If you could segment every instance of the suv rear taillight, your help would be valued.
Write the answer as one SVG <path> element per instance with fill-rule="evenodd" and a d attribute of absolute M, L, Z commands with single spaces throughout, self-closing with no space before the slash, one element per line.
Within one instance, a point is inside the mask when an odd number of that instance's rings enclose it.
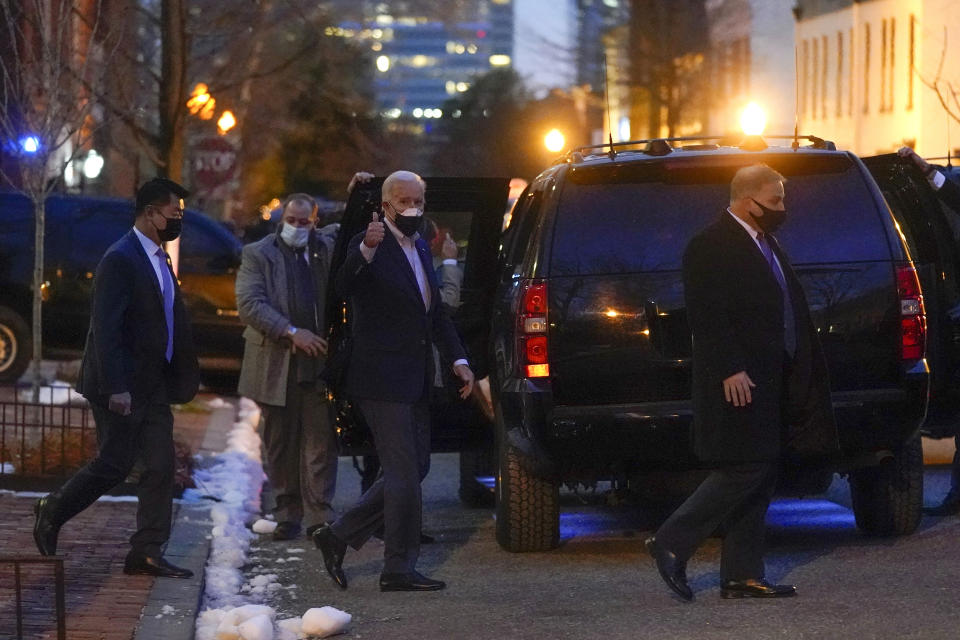
<path fill-rule="evenodd" d="M 549 377 L 548 340 L 547 335 L 547 283 L 536 281 L 527 281 L 523 286 L 522 300 L 518 313 L 519 359 L 522 375 L 529 378 Z"/>
<path fill-rule="evenodd" d="M 901 312 L 900 324 L 901 346 L 901 360 L 915 360 L 923 358 L 925 354 L 926 332 L 925 315 L 922 292 L 916 270 L 912 264 L 897 265 L 897 281 Z"/>

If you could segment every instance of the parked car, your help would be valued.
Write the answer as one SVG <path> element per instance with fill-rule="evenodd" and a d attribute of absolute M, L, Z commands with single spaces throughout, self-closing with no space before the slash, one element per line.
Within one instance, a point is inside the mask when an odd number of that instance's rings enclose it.
<path fill-rule="evenodd" d="M 131 228 L 134 220 L 134 204 L 127 200 L 55 194 L 46 200 L 43 324 L 44 356 L 52 358 L 76 358 L 82 354 L 89 323 L 91 289 L 96 266 L 108 247 Z M 239 265 L 241 244 L 226 229 L 200 212 L 188 209 L 184 214 L 178 273 L 186 305 L 190 312 L 202 369 L 208 373 L 238 373 L 242 354 L 242 326 L 238 319 L 234 294 L 235 271 Z M 0 381 L 16 381 L 28 366 L 32 351 L 31 316 L 34 220 L 32 205 L 24 195 L 0 192 Z"/>
<path fill-rule="evenodd" d="M 780 489 L 796 495 L 825 491 L 836 470 L 849 474 L 856 524 L 873 534 L 908 534 L 918 526 L 922 504 L 922 453 L 919 430 L 925 418 L 932 381 L 923 303 L 917 270 L 902 231 L 863 161 L 825 141 L 810 137 L 813 144 L 795 149 L 752 144 L 743 148 L 715 144 L 711 141 L 658 140 L 582 149 L 541 173 L 520 198 L 504 238 L 492 314 L 490 378 L 496 417 L 497 488 L 496 533 L 499 544 L 512 552 L 553 549 L 559 542 L 559 485 L 594 482 L 603 477 L 652 497 L 692 487 L 681 479 L 703 473 L 691 449 L 691 339 L 685 313 L 680 264 L 687 241 L 724 211 L 733 174 L 742 166 L 763 161 L 786 176 L 787 221 L 778 236 L 804 287 L 826 353 L 843 457 L 838 467 L 817 470 Z M 946 402 L 943 410 L 956 411 L 956 403 Z"/>

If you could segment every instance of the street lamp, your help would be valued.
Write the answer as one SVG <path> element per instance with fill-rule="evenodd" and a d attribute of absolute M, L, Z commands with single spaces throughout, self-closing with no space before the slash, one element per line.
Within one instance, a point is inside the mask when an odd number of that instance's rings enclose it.
<path fill-rule="evenodd" d="M 225 134 L 236 125 L 236 117 L 228 110 L 222 114 L 217 123 L 219 134 L 224 135 Z"/>
<path fill-rule="evenodd" d="M 549 152 L 556 153 L 562 151 L 565 145 L 565 137 L 558 129 L 554 128 L 547 133 L 544 139 L 544 143 Z"/>
<path fill-rule="evenodd" d="M 743 133 L 747 136 L 761 136 L 766 125 L 766 115 L 763 109 L 755 102 L 751 101 L 743 110 L 741 114 L 740 122 Z"/>
<path fill-rule="evenodd" d="M 208 120 L 213 117 L 215 108 L 216 101 L 209 92 L 208 86 L 203 83 L 197 83 L 192 91 L 191 98 L 187 101 L 186 105 L 192 115 L 197 115 L 204 120 Z"/>

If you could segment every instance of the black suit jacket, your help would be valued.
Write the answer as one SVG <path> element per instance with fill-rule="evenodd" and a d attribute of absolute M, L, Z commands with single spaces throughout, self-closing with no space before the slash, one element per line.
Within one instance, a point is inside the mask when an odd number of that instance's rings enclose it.
<path fill-rule="evenodd" d="M 351 313 L 351 333 L 353 344 L 346 377 L 347 391 L 351 397 L 400 402 L 415 402 L 423 397 L 433 377 L 434 367 L 432 345 L 436 343 L 441 353 L 443 366 L 466 356 L 454 325 L 444 309 L 429 249 L 421 238 L 415 244 L 431 289 L 431 306 L 426 310 L 412 269 L 402 249 L 388 228 L 383 241 L 378 247 L 372 262 L 368 263 L 359 250 L 363 232 L 350 239 L 346 257 L 336 276 L 337 293 L 349 301 Z"/>
<path fill-rule="evenodd" d="M 175 277 L 171 274 L 175 289 L 174 308 L 174 348 L 171 363 L 166 362 L 167 331 L 162 295 L 154 269 L 136 234 L 131 230 L 109 248 L 98 265 L 94 281 L 91 320 L 79 376 L 78 391 L 92 402 L 105 406 L 111 394 L 130 392 L 135 407 L 159 398 L 170 403 L 190 402 L 199 386 L 199 372 L 188 315 Z"/>
<path fill-rule="evenodd" d="M 801 285 L 774 237 L 770 240 L 786 278 L 797 326 L 797 350 L 789 379 L 785 379 L 784 312 L 782 291 L 763 254 L 745 229 L 725 210 L 717 221 L 690 241 L 682 261 L 687 314 L 693 338 L 694 451 L 701 460 L 712 462 L 768 461 L 781 458 L 785 454 L 801 458 L 837 455 L 838 445 L 823 355 Z M 756 385 L 750 405 L 738 408 L 725 401 L 722 380 L 744 370 Z"/>

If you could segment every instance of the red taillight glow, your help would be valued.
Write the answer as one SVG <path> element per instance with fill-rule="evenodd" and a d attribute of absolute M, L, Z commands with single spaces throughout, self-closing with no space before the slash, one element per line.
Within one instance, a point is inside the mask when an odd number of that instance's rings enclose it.
<path fill-rule="evenodd" d="M 546 364 L 548 359 L 547 348 L 547 340 L 546 336 L 536 336 L 526 338 L 525 343 L 525 351 L 526 359 L 529 364 Z"/>
<path fill-rule="evenodd" d="M 546 284 L 534 284 L 528 286 L 524 293 L 523 307 L 526 314 L 537 314 L 542 315 L 547 313 L 547 307 Z"/>
<path fill-rule="evenodd" d="M 518 313 L 518 341 L 521 370 L 527 378 L 542 377 L 549 377 L 547 323 L 547 312 L 548 308 L 547 287 L 546 283 L 527 283 L 523 290 L 522 303 Z"/>
<path fill-rule="evenodd" d="M 925 315 L 922 292 L 916 271 L 912 264 L 898 266 L 896 273 L 901 312 L 900 330 L 901 338 L 901 356 L 903 360 L 916 360 L 925 357 L 926 332 Z"/>
<path fill-rule="evenodd" d="M 526 365 L 526 377 L 530 378 L 545 377 L 549 377 L 549 364 L 539 364 L 535 365 Z"/>

